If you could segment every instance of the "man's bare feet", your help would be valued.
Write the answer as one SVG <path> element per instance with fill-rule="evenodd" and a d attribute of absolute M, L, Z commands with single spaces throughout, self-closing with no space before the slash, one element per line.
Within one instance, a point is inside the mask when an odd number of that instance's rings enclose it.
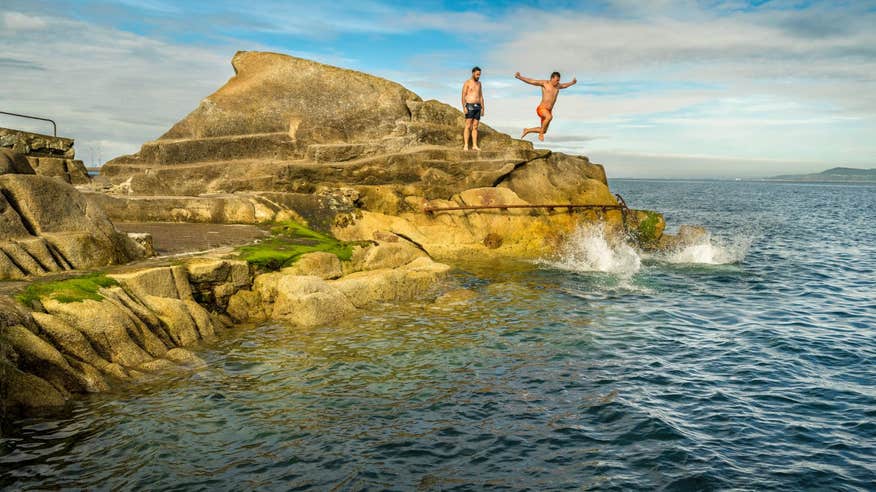
<path fill-rule="evenodd" d="M 471 150 L 478 151 L 478 153 L 481 149 L 479 147 L 475 146 L 471 148 L 473 149 Z"/>
<path fill-rule="evenodd" d="M 465 146 L 463 149 L 463 151 L 469 151 L 469 147 Z"/>
<path fill-rule="evenodd" d="M 544 133 L 539 133 L 538 139 L 541 141 L 544 141 Z"/>

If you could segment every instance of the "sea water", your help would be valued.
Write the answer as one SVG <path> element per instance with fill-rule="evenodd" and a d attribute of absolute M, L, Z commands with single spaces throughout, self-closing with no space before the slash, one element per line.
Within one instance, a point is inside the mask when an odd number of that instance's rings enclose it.
<path fill-rule="evenodd" d="M 611 184 L 633 207 L 663 210 L 670 225 L 702 224 L 711 230 L 710 239 L 670 254 L 648 256 L 607 239 L 599 229 L 581 228 L 556 256 L 535 262 L 490 262 L 461 265 L 451 281 L 478 293 L 476 299 L 455 303 L 419 302 L 379 306 L 356 320 L 305 330 L 274 324 L 240 329 L 200 351 L 209 367 L 115 393 L 77 399 L 63 412 L 7 422 L 0 443 L 0 486 L 12 489 L 50 488 L 239 490 L 244 489 L 412 489 L 821 490 L 874 490 L 876 474 L 876 187 L 805 184 L 615 180 Z"/>

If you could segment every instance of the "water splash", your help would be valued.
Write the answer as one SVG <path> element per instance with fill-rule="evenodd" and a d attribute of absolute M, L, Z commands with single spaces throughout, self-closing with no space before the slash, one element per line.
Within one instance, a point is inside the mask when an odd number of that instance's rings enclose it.
<path fill-rule="evenodd" d="M 560 248 L 555 258 L 539 261 L 540 264 L 559 269 L 578 272 L 602 272 L 621 277 L 630 277 L 641 270 L 643 260 L 677 264 L 716 265 L 737 264 L 743 260 L 752 242 L 752 237 L 746 236 L 730 241 L 712 238 L 710 234 L 705 234 L 693 243 L 689 243 L 673 251 L 654 253 L 644 253 L 634 248 L 618 237 L 605 231 L 604 227 L 587 223 L 579 227 L 565 242 Z"/>
<path fill-rule="evenodd" d="M 631 276 L 641 269 L 641 257 L 633 248 L 623 241 L 606 234 L 604 227 L 588 224 L 579 227 L 566 241 L 559 250 L 556 258 L 551 260 L 544 260 L 542 263 L 551 267 L 566 270 L 580 272 L 602 272 L 624 276 Z"/>
<path fill-rule="evenodd" d="M 653 259 L 667 263 L 684 264 L 723 265 L 740 263 L 748 252 L 753 238 L 746 236 L 729 241 L 713 238 L 708 233 L 698 242 L 686 245 L 675 250 L 654 255 Z"/>

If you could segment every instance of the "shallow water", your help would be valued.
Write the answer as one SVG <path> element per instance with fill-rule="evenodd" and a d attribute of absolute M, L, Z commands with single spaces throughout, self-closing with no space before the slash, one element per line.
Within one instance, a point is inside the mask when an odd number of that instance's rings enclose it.
<path fill-rule="evenodd" d="M 363 319 L 307 331 L 272 324 L 239 331 L 200 352 L 210 365 L 204 370 L 122 393 L 81 399 L 60 415 L 18 420 L 0 442 L 0 485 L 11 488 L 198 489 L 483 489 L 560 488 L 708 490 L 712 489 L 869 490 L 876 488 L 876 232 L 876 187 L 720 182 L 617 181 L 611 184 L 632 206 L 665 211 L 670 224 L 702 223 L 714 232 L 712 243 L 676 255 L 643 259 L 584 231 L 561 257 L 540 262 L 467 265 L 455 273 L 453 281 L 476 291 L 479 297 L 466 303 L 438 305 L 414 303 L 376 308 Z"/>

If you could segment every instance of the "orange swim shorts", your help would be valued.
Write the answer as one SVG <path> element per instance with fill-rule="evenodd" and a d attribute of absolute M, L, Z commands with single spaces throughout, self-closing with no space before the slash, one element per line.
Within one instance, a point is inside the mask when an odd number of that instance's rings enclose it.
<path fill-rule="evenodd" d="M 536 114 L 540 117 L 541 121 L 543 122 L 549 113 L 548 107 L 547 109 L 546 107 L 539 105 L 536 110 Z"/>

